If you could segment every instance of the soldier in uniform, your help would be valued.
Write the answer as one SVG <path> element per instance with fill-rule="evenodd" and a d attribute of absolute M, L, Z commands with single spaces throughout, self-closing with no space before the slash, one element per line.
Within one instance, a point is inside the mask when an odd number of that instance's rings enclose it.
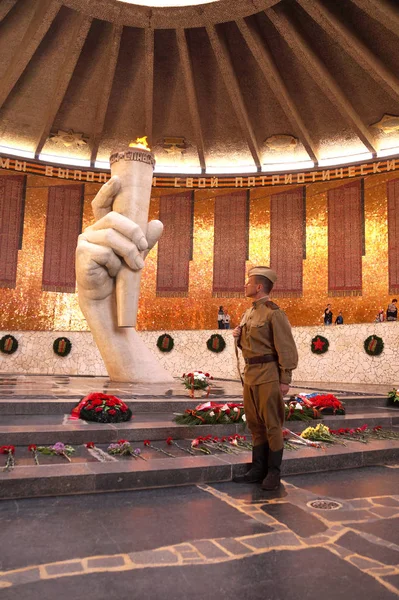
<path fill-rule="evenodd" d="M 288 392 L 292 372 L 297 366 L 298 356 L 290 325 L 286 315 L 277 305 L 269 299 L 269 294 L 277 278 L 276 273 L 268 267 L 259 266 L 250 269 L 245 287 L 245 296 L 252 299 L 252 307 L 245 312 L 238 327 L 233 330 L 233 334 L 245 360 L 244 378 L 243 385 L 244 407 L 248 426 L 252 435 L 253 447 L 252 466 L 246 475 L 235 477 L 233 481 L 250 483 L 261 482 L 264 490 L 275 490 L 280 484 L 280 470 L 284 444 L 282 431 L 285 415 L 283 397 Z"/>

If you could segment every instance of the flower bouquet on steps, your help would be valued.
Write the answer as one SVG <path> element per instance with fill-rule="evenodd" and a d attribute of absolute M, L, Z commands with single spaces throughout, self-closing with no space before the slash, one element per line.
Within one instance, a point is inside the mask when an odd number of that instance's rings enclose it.
<path fill-rule="evenodd" d="M 229 424 L 246 423 L 246 418 L 244 412 L 244 405 L 241 403 L 227 403 L 223 404 L 211 401 L 209 401 L 204 403 L 197 405 L 195 409 L 186 409 L 184 413 L 175 415 L 174 420 L 176 423 L 184 425 L 223 424 Z"/>
<path fill-rule="evenodd" d="M 129 407 L 122 401 L 118 398 L 114 396 L 101 393 L 91 393 L 80 401 L 78 405 L 72 411 L 70 419 L 82 419 L 86 421 L 92 421 L 102 423 L 115 423 L 129 421 L 132 417 L 132 413 Z"/>
<path fill-rule="evenodd" d="M 306 405 L 302 402 L 298 401 L 297 397 L 292 397 L 291 399 L 285 402 L 285 421 L 310 421 L 316 419 L 320 419 L 321 415 L 319 411 Z"/>
<path fill-rule="evenodd" d="M 184 373 L 182 376 L 182 382 L 185 388 L 189 390 L 189 394 L 191 398 L 197 397 L 201 397 L 205 392 L 205 397 L 208 397 L 210 392 L 210 385 L 209 381 L 213 379 L 209 373 L 204 373 L 201 371 L 194 371 L 187 374 Z"/>
<path fill-rule="evenodd" d="M 320 413 L 331 415 L 345 415 L 345 409 L 343 403 L 338 400 L 333 394 L 316 392 L 309 394 L 298 394 L 295 398 L 306 407 L 310 409 L 314 409 Z M 321 418 L 321 414 L 319 417 L 313 417 L 316 418 Z"/>
<path fill-rule="evenodd" d="M 394 388 L 389 392 L 388 393 L 387 402 L 387 406 L 396 407 L 394 408 L 399 408 L 399 389 Z"/>

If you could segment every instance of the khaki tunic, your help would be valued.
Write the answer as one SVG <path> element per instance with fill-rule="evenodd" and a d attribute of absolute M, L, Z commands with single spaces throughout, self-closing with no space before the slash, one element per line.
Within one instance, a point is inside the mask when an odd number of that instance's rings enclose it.
<path fill-rule="evenodd" d="M 244 405 L 248 426 L 252 434 L 254 446 L 267 442 L 273 451 L 280 450 L 283 446 L 282 428 L 284 421 L 284 405 L 279 383 L 290 384 L 292 377 L 292 371 L 297 367 L 298 355 L 290 324 L 284 312 L 275 304 L 266 298 L 261 298 L 253 303 L 252 307 L 247 310 L 242 317 L 240 325 L 242 329 L 238 344 L 242 351 L 244 359 L 264 355 L 276 355 L 276 361 L 267 363 L 255 364 L 246 364 L 244 372 Z"/>

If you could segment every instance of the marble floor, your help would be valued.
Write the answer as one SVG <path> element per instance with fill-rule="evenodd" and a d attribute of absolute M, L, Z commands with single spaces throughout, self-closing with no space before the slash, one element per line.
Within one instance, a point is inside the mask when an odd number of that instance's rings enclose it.
<path fill-rule="evenodd" d="M 56 596 L 60 600 L 99 600 L 144 598 L 148 600 L 201 600 L 205 598 L 259 600 L 351 599 L 386 600 L 399 596 L 399 464 L 287 477 L 279 492 L 267 493 L 255 485 L 238 485 L 233 483 L 203 484 L 187 487 L 66 497 L 5 500 L 0 502 L 0 582 L 2 600 L 39 600 Z"/>
<path fill-rule="evenodd" d="M 116 395 L 121 398 L 171 397 L 176 398 L 188 396 L 179 378 L 172 385 L 156 384 L 148 385 L 128 383 L 112 382 L 107 377 L 94 377 L 0 374 L 0 399 L 9 397 L 22 398 L 79 398 L 93 391 Z M 348 393 L 352 395 L 361 394 L 386 395 L 391 386 L 381 385 L 317 382 L 306 382 L 294 381 L 289 394 L 322 390 L 332 391 L 337 394 Z M 224 395 L 232 397 L 242 396 L 242 387 L 239 380 L 223 380 L 219 379 L 212 382 L 211 396 L 220 396 Z"/>

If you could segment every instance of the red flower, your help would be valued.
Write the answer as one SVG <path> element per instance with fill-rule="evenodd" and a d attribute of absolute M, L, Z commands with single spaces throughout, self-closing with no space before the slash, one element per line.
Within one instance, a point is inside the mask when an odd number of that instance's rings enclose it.
<path fill-rule="evenodd" d="M 378 431 L 382 429 L 382 426 L 378 425 L 380 426 L 375 426 L 373 429 L 374 431 Z"/>
<path fill-rule="evenodd" d="M 122 439 L 121 439 L 117 441 L 117 443 L 122 445 L 123 444 L 128 443 L 128 440 Z"/>
<path fill-rule="evenodd" d="M 89 442 L 84 445 L 88 448 L 93 448 L 95 447 L 95 443 L 93 442 Z"/>
<path fill-rule="evenodd" d="M 205 373 L 206 378 L 207 377 L 210 377 L 210 374 L 209 373 Z"/>
<path fill-rule="evenodd" d="M 101 406 L 97 406 L 99 407 L 95 408 L 95 412 L 101 412 L 103 411 L 103 407 Z"/>
<path fill-rule="evenodd" d="M 9 452 L 13 454 L 15 453 L 15 447 L 11 445 L 7 446 L 4 446 L 0 447 L 0 453 L 5 454 L 9 453 Z"/>
<path fill-rule="evenodd" d="M 168 445 L 172 445 L 173 444 L 173 440 L 172 437 L 168 437 L 166 440 L 166 442 Z"/>
<path fill-rule="evenodd" d="M 108 411 L 110 415 L 114 415 L 116 414 L 116 410 L 112 409 Z"/>
<path fill-rule="evenodd" d="M 143 442 L 144 446 L 150 446 L 151 443 L 150 440 L 144 440 Z"/>
<path fill-rule="evenodd" d="M 28 451 L 35 451 L 37 447 L 36 445 L 32 444 L 28 446 Z"/>

